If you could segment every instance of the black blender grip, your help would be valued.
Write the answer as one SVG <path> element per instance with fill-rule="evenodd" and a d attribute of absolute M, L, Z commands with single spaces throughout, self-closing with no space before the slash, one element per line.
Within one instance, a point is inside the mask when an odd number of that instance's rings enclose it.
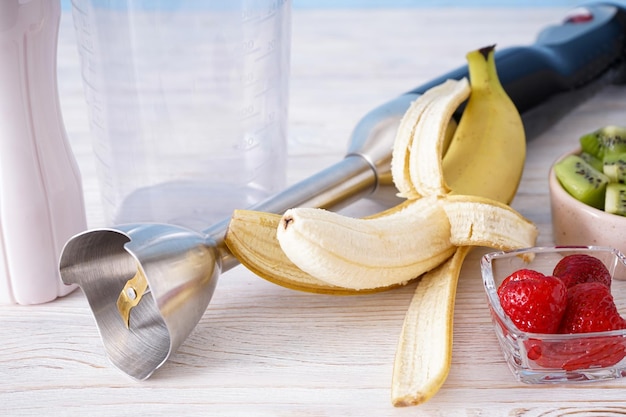
<path fill-rule="evenodd" d="M 498 75 L 503 86 L 521 113 L 526 111 L 544 102 L 553 95 L 582 87 L 597 79 L 612 69 L 623 63 L 626 50 L 626 10 L 615 5 L 607 4 L 595 4 L 576 9 L 559 25 L 547 27 L 539 35 L 535 43 L 529 46 L 512 47 L 497 51 L 495 56 Z M 448 79 L 458 79 L 468 76 L 467 66 L 462 66 L 409 92 L 421 94 Z"/>

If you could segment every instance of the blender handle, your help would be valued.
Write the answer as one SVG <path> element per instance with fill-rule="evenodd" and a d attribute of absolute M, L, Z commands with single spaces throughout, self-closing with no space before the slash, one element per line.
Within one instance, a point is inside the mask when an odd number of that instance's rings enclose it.
<path fill-rule="evenodd" d="M 524 113 L 557 94 L 582 87 L 601 77 L 606 73 L 623 62 L 625 53 L 626 19 L 626 10 L 615 5 L 603 4 L 597 4 L 574 9 L 560 25 L 550 26 L 541 31 L 533 45 L 522 47 L 511 47 L 496 52 L 495 59 L 500 80 L 505 90 L 516 105 L 520 113 Z M 414 94 L 422 94 L 428 89 L 450 78 L 457 79 L 468 76 L 467 66 L 463 66 L 410 91 Z"/>

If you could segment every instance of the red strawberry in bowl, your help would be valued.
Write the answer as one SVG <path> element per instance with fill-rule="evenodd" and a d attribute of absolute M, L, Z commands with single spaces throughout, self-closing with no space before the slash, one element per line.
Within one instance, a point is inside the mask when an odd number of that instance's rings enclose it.
<path fill-rule="evenodd" d="M 611 275 L 605 265 L 598 259 L 592 256 L 584 254 L 575 254 L 567 256 L 560 260 L 554 268 L 552 275 L 561 279 L 565 284 L 568 289 L 577 284 L 587 282 L 598 282 L 603 284 L 610 288 L 611 280 Z"/>
<path fill-rule="evenodd" d="M 559 333 L 583 333 L 604 331 L 622 329 L 626 328 L 626 321 L 620 315 L 615 304 L 609 288 L 601 282 L 585 282 L 568 288 L 567 293 L 567 307 L 563 316 L 559 329 Z"/>
<path fill-rule="evenodd" d="M 532 339 L 527 346 L 529 359 L 535 360 L 537 364 L 549 368 L 561 368 L 567 370 L 596 368 L 612 366 L 622 360 L 626 355 L 626 348 L 624 340 L 601 336 L 591 336 L 587 338 L 548 343 Z M 620 316 L 608 287 L 601 282 L 586 282 L 567 288 L 567 306 L 559 328 L 559 333 L 591 333 L 622 329 L 626 329 L 626 321 Z"/>
<path fill-rule="evenodd" d="M 535 333 L 557 333 L 566 306 L 567 300 L 567 290 L 562 280 L 552 276 L 547 276 L 539 272 L 526 269 L 522 269 L 512 274 L 504 280 L 497 290 L 501 305 L 504 311 L 520 330 Z"/>

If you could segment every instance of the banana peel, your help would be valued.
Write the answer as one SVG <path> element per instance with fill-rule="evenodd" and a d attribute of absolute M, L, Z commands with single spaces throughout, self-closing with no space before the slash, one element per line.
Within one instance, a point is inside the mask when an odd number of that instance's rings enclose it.
<path fill-rule="evenodd" d="M 442 265 L 424 275 L 419 281 L 406 313 L 395 356 L 391 390 L 392 405 L 397 407 L 412 406 L 424 403 L 436 394 L 447 378 L 452 358 L 452 348 L 454 303 L 458 279 L 465 257 L 470 251 L 470 247 L 459 247 L 451 258 Z"/>
<path fill-rule="evenodd" d="M 456 129 L 456 124 L 452 117 L 454 112 L 460 104 L 468 98 L 470 93 L 470 85 L 466 78 L 459 80 L 448 80 L 428 90 L 411 105 L 401 120 L 398 128 L 392 153 L 391 170 L 393 180 L 400 197 L 415 199 L 424 196 L 444 193 L 449 191 L 443 177 L 441 155 L 444 149 L 448 148 L 452 138 L 449 127 Z"/>
<path fill-rule="evenodd" d="M 526 152 L 525 134 L 521 118 L 516 108 L 500 84 L 495 65 L 494 46 L 469 52 L 467 56 L 471 87 L 470 98 L 451 141 L 442 158 L 443 178 L 452 193 L 484 196 L 509 205 L 515 195 L 523 172 Z M 391 401 L 394 406 L 418 405 L 430 399 L 439 389 L 447 377 L 451 364 L 451 357 L 455 290 L 464 260 L 471 248 L 461 246 L 455 254 L 445 265 L 424 275 L 418 285 L 405 317 L 394 363 Z M 419 156 L 415 156 L 414 161 L 419 161 Z"/>

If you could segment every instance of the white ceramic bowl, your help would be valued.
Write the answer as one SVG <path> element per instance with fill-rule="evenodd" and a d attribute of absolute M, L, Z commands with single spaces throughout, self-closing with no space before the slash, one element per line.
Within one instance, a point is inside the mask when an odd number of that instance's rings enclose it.
<path fill-rule="evenodd" d="M 587 205 L 575 199 L 563 188 L 556 177 L 552 167 L 549 173 L 549 183 L 552 223 L 554 241 L 557 246 L 602 246 L 615 248 L 626 254 L 626 216 L 611 214 Z M 579 153 L 579 148 L 560 157 L 557 162 L 568 155 Z"/>

